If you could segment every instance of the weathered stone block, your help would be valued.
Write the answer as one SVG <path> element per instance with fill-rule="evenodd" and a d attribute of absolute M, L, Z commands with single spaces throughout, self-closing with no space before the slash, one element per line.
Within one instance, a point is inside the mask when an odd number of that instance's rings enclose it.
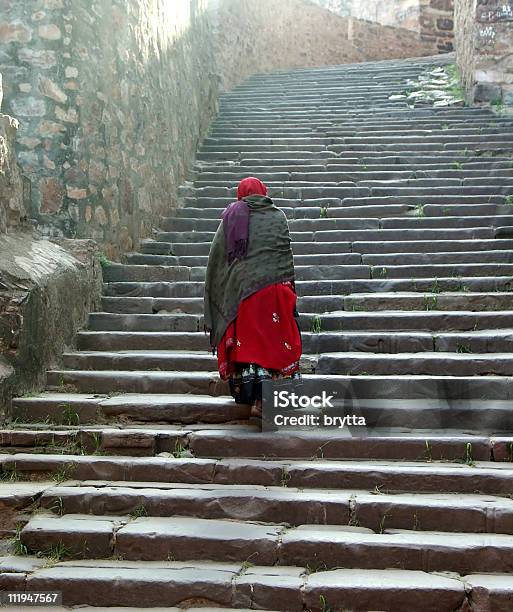
<path fill-rule="evenodd" d="M 52 214 L 58 212 L 62 206 L 65 193 L 63 185 L 59 179 L 46 177 L 40 180 L 39 186 L 41 197 L 41 203 L 40 212 L 44 214 Z"/>
<path fill-rule="evenodd" d="M 30 41 L 32 37 L 32 32 L 30 28 L 24 24 L 18 21 L 14 22 L 0 22 L 0 42 L 8 44 L 12 42 L 21 43 L 25 43 Z"/>
<path fill-rule="evenodd" d="M 38 27 L 38 33 L 41 38 L 53 41 L 60 39 L 62 35 L 60 30 L 58 26 L 54 24 L 49 24 L 47 25 L 42 25 Z"/>
<path fill-rule="evenodd" d="M 39 85 L 39 89 L 41 93 L 45 96 L 50 98 L 56 102 L 60 104 L 64 104 L 68 99 L 68 97 L 57 84 L 50 79 L 44 76 L 40 76 Z"/>
<path fill-rule="evenodd" d="M 0 360 L 1 366 L 0 379 L 0 414 L 7 408 L 9 398 L 13 393 L 21 394 L 42 383 L 46 369 L 57 361 L 66 347 L 73 346 L 76 330 L 83 325 L 89 312 L 97 309 L 100 303 L 101 283 L 101 268 L 99 264 L 96 245 L 92 241 L 70 240 L 61 240 L 59 244 L 45 240 L 37 240 L 27 233 L 0 235 L 0 276 L 2 280 L 2 290 L 0 294 L 0 320 L 9 320 L 10 326 L 0 326 Z M 6 377 L 6 368 L 12 371 L 12 375 Z"/>
<path fill-rule="evenodd" d="M 475 86 L 474 93 L 474 101 L 479 103 L 484 102 L 493 102 L 498 100 L 502 100 L 502 90 L 501 86 L 489 83 L 479 83 Z"/>

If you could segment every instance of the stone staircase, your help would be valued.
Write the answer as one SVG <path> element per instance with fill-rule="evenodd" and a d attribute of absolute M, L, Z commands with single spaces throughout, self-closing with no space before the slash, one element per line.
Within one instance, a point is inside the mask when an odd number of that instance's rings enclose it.
<path fill-rule="evenodd" d="M 1 496 L 5 542 L 0 575 L 1 589 L 63 592 L 65 606 L 253 609 L 284 611 L 511 611 L 513 605 L 513 118 L 480 108 L 411 108 L 390 98 L 430 67 L 453 61 L 451 56 L 301 70 L 254 76 L 223 98 L 220 111 L 200 149 L 191 179 L 181 190 L 183 208 L 162 220 L 161 229 L 124 263 L 105 266 L 103 311 L 91 314 L 88 328 L 78 334 L 77 349 L 63 355 L 62 369 L 48 372 L 48 388 L 43 394 L 14 400 L 11 426 L 1 431 Z M 306 393 L 326 379 L 364 409 L 372 436 L 332 430 L 260 432 L 245 408 L 234 404 L 218 376 L 202 325 L 202 286 L 209 247 L 223 209 L 233 198 L 238 180 L 254 174 L 268 184 L 272 198 L 288 215 L 293 242 L 304 344 L 303 370 Z"/>

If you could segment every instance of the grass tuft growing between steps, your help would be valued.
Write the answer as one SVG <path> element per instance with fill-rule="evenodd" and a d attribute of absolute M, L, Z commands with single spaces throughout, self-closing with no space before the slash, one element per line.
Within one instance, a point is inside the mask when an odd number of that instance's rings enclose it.
<path fill-rule="evenodd" d="M 15 529 L 16 529 L 15 536 L 13 542 L 13 554 L 17 556 L 25 556 L 29 554 L 28 548 L 22 543 L 21 539 L 22 525 L 18 524 Z"/>

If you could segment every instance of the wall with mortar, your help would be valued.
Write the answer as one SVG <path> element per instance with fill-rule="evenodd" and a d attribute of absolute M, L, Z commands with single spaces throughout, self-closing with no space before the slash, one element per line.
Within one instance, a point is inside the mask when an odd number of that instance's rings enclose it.
<path fill-rule="evenodd" d="M 16 160 L 15 149 L 18 121 L 11 116 L 0 114 L 0 423 L 5 419 L 10 397 L 43 387 L 46 369 L 59 360 L 63 351 L 74 344 L 76 332 L 85 322 L 89 312 L 99 307 L 101 296 L 101 273 L 96 244 L 90 240 L 57 239 L 60 245 L 45 239 L 34 233 L 28 219 L 30 205 L 27 181 L 22 175 Z"/>
<path fill-rule="evenodd" d="M 513 0 L 456 0 L 455 12 L 457 61 L 461 71 L 468 95 L 469 102 L 484 103 L 491 103 L 497 106 L 513 107 Z"/>
<path fill-rule="evenodd" d="M 223 89 L 229 89 L 246 77 L 256 72 L 267 72 L 273 70 L 387 59 L 411 57 L 431 54 L 431 46 L 419 40 L 418 35 L 403 29 L 383 26 L 338 15 L 311 2 L 298 0 L 223 0 L 214 14 L 216 52 Z"/>
<path fill-rule="evenodd" d="M 26 226 L 28 218 L 29 198 L 28 185 L 22 175 L 16 159 L 16 139 L 19 123 L 14 117 L 0 113 L 0 234 L 4 233 L 9 229 L 20 229 Z M 3 94 L 2 85 L 2 76 L 0 72 L 0 109 L 1 111 Z"/>
<path fill-rule="evenodd" d="M 454 11 L 453 0 L 367 0 L 363 2 L 359 0 L 312 0 L 317 4 L 343 16 L 348 16 L 381 24 L 403 28 L 419 33 L 423 41 L 431 45 L 433 52 L 445 53 L 453 49 L 454 30 L 453 25 L 453 15 Z"/>
<path fill-rule="evenodd" d="M 427 43 L 431 43 L 439 53 L 444 53 L 453 51 L 454 47 L 454 0 L 420 0 L 419 25 L 419 30 L 423 41 Z"/>
<path fill-rule="evenodd" d="M 184 181 L 196 148 L 215 112 L 220 87 L 230 88 L 252 73 L 279 69 L 421 55 L 432 52 L 414 33 L 340 17 L 304 0 L 112 0 L 3 0 L 0 21 L 0 72 L 4 73 L 6 111 L 20 119 L 18 160 L 32 184 L 30 216 L 35 219 L 44 235 L 95 238 L 109 259 L 119 259 L 122 253 L 137 248 L 140 238 L 150 235 L 162 214 L 177 203 L 177 187 Z"/>
<path fill-rule="evenodd" d="M 179 183 L 215 108 L 217 80 L 213 68 L 208 21 L 203 0 L 168 2 L 164 0 L 111 1 L 97 0 L 3 0 L 3 22 L 0 26 L 1 57 L 6 84 L 6 107 L 21 120 L 19 160 L 32 183 L 32 214 L 44 234 L 95 238 L 113 260 L 136 245 L 140 236 L 148 235 L 162 213 L 176 202 L 175 184 Z"/>

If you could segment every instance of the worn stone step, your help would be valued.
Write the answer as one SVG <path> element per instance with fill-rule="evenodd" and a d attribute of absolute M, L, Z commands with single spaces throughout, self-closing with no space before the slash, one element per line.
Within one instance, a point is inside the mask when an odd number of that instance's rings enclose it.
<path fill-rule="evenodd" d="M 351 522 L 376 531 L 383 529 L 414 529 L 416 524 L 425 531 L 440 531 L 470 533 L 494 533 L 511 534 L 513 530 L 513 502 L 509 498 L 489 495 L 436 493 L 417 493 L 375 494 L 362 491 L 344 491 L 329 489 L 298 489 L 291 487 L 238 487 L 230 485 L 201 485 L 180 487 L 175 484 L 142 483 L 138 486 L 134 483 L 102 483 L 99 487 L 91 483 L 78 486 L 61 485 L 45 489 L 41 498 L 41 506 L 48 510 L 56 509 L 65 514 L 127 515 L 144 506 L 148 516 L 167 517 L 176 515 L 216 519 L 235 519 L 248 521 L 283 522 L 293 525 L 314 524 L 347 525 Z"/>
<path fill-rule="evenodd" d="M 454 264 L 488 264 L 503 263 L 508 264 L 513 262 L 513 253 L 508 250 L 501 250 L 477 251 L 458 251 L 438 252 L 416 253 L 397 253 L 363 254 L 361 257 L 362 263 L 373 266 L 404 265 L 414 265 L 425 266 L 451 263 Z M 465 274 L 470 276 L 471 274 L 467 272 Z"/>
<path fill-rule="evenodd" d="M 491 239 L 497 234 L 495 228 L 487 227 L 466 227 L 461 229 L 453 228 L 434 228 L 414 229 L 410 228 L 396 229 L 331 230 L 326 230 L 291 232 L 290 236 L 292 241 L 304 242 L 311 241 L 316 242 L 359 241 L 374 241 L 381 242 L 390 240 L 394 241 L 405 240 L 421 240 L 428 241 L 433 239 L 438 240 Z M 157 232 L 157 239 L 173 243 L 181 241 L 200 242 L 212 242 L 215 232 L 186 232 Z M 117 268 L 109 272 L 108 279 L 113 278 Z M 186 276 L 186 272 L 179 271 L 178 275 Z M 104 269 L 109 270 L 110 266 Z"/>
<path fill-rule="evenodd" d="M 442 240 L 438 239 L 430 240 L 394 240 L 381 242 L 357 240 L 351 244 L 353 251 L 364 254 L 393 253 L 419 253 L 442 252 L 462 252 L 477 251 L 510 250 L 513 245 L 513 240 L 503 239 L 487 239 L 457 238 L 453 240 L 446 239 Z"/>
<path fill-rule="evenodd" d="M 427 572 L 450 571 L 462 574 L 473 572 L 508 572 L 512 570 L 511 553 L 513 546 L 513 536 L 498 534 L 455 534 L 393 530 L 378 534 L 363 529 L 328 526 L 323 530 L 311 524 L 289 529 L 278 525 L 179 517 L 165 518 L 139 517 L 132 521 L 128 517 L 117 520 L 105 520 L 79 515 L 70 515 L 57 518 L 47 514 L 32 519 L 21 531 L 21 540 L 29 551 L 43 553 L 60 544 L 64 545 L 68 557 L 105 558 L 117 555 L 126 560 L 158 561 L 167 559 L 171 553 L 175 560 L 214 560 L 224 562 L 241 562 L 253 555 L 260 565 L 269 565 L 321 567 L 325 570 L 336 568 L 343 562 L 346 568 L 419 570 Z"/>
<path fill-rule="evenodd" d="M 513 311 L 480 312 L 468 311 L 428 311 L 378 311 L 372 312 L 344 311 L 323 313 L 319 315 L 311 313 L 303 313 L 300 318 L 301 328 L 306 331 L 315 326 L 320 329 L 319 333 L 328 331 L 357 330 L 383 330 L 452 331 L 487 330 L 508 327 L 513 315 Z M 89 317 L 89 327 L 91 331 L 161 331 L 165 332 L 182 331 L 199 331 L 203 329 L 202 316 L 179 313 L 161 314 L 138 314 L 92 313 Z"/>
<path fill-rule="evenodd" d="M 294 190 L 300 191 L 304 188 L 343 187 L 358 186 L 372 189 L 387 188 L 419 188 L 464 187 L 486 188 L 491 186 L 502 187 L 511 187 L 513 181 L 507 176 L 498 175 L 485 177 L 478 174 L 472 178 L 465 172 L 453 169 L 445 172 L 450 176 L 444 176 L 438 171 L 438 176 L 430 176 L 431 172 L 427 171 L 368 173 L 319 172 L 315 173 L 293 173 L 289 176 L 277 178 L 268 178 L 260 177 L 266 184 L 268 188 L 268 195 L 273 198 L 280 197 Z M 234 186 L 242 176 L 231 179 L 219 174 L 212 174 L 211 177 L 196 178 L 192 186 L 188 185 L 180 188 L 180 195 L 206 195 L 219 196 L 228 195 L 235 198 L 236 194 Z"/>
<path fill-rule="evenodd" d="M 179 349 L 159 351 L 122 351 L 116 352 L 94 351 L 67 352 L 63 354 L 63 366 L 70 369 L 83 370 L 148 370 L 169 371 L 190 369 L 194 371 L 214 371 L 217 366 L 217 358 L 208 353 L 208 345 L 206 341 L 204 350 L 195 352 L 190 351 L 186 352 Z"/>
<path fill-rule="evenodd" d="M 459 576 L 449 577 L 418 571 L 396 570 L 361 570 L 348 569 L 311 573 L 304 567 L 278 567 L 252 566 L 248 570 L 244 564 L 200 562 L 137 562 L 110 560 L 85 560 L 53 564 L 49 567 L 38 568 L 27 575 L 26 588 L 32 591 L 61 591 L 67 605 L 87 605 L 104 607 L 131 606 L 134 601 L 143 601 L 150 607 L 179 605 L 184 610 L 183 601 L 201 601 L 211 605 L 212 612 L 225 608 L 253 609 L 301 611 L 305 609 L 322 610 L 320 602 L 328 602 L 337 609 L 346 609 L 356 600 L 368 609 L 375 609 L 377 605 L 403 612 L 421 607 L 453 610 L 464 605 L 467 599 L 463 581 Z M 468 575 L 482 600 L 505 601 L 509 592 L 505 575 Z M 110 588 L 114 578 L 119 588 Z"/>
<path fill-rule="evenodd" d="M 198 315 L 203 315 L 203 298 L 173 298 L 129 297 L 125 298 L 121 297 L 102 297 L 102 309 L 104 312 L 119 313 L 141 314 L 164 313 L 178 313 Z"/>
<path fill-rule="evenodd" d="M 437 331 L 453 331 L 488 330 L 500 328 L 509 328 L 513 311 L 476 312 L 470 311 L 445 311 L 441 312 L 431 311 L 405 311 L 347 312 L 342 311 L 314 315 L 310 313 L 303 313 L 300 322 L 303 329 L 308 329 L 314 326 L 320 328 L 320 332 L 350 330 L 384 330 L 389 331 L 396 330 Z"/>
<path fill-rule="evenodd" d="M 196 267 L 206 267 L 208 260 L 208 256 L 182 256 L 148 255 L 135 253 L 126 257 L 129 264 L 142 265 L 174 265 Z M 342 253 L 338 254 L 315 254 L 295 255 L 294 260 L 295 266 L 318 265 L 326 265 L 330 264 L 335 265 L 354 266 L 361 265 L 361 255 L 357 253 Z"/>
<path fill-rule="evenodd" d="M 449 310 L 486 311 L 509 310 L 513 302 L 513 297 L 510 292 L 493 292 L 489 293 L 481 292 L 442 292 L 426 294 L 411 292 L 399 292 L 395 293 L 379 293 L 356 294 L 344 297 L 343 310 L 361 310 L 365 311 L 384 310 Z M 325 307 L 325 311 L 336 309 L 329 308 Z M 309 312 L 315 311 L 310 307 Z M 309 300 L 314 298 L 303 298 Z M 343 309 L 339 306 L 339 310 Z"/>
<path fill-rule="evenodd" d="M 505 205 L 508 197 L 501 195 L 437 195 L 429 193 L 419 196 L 408 195 L 388 196 L 375 196 L 351 197 L 343 197 L 340 205 L 337 200 L 341 200 L 339 188 L 324 188 L 316 191 L 316 195 L 302 199 L 287 199 L 275 198 L 275 203 L 278 207 L 295 208 L 300 206 L 313 207 L 320 206 L 320 200 L 331 198 L 335 208 L 339 205 L 351 207 L 360 206 L 373 206 L 402 205 L 418 207 L 418 206 L 431 204 L 443 206 L 466 205 L 479 205 L 488 204 Z M 185 207 L 224 208 L 233 201 L 233 198 L 227 198 L 213 197 L 205 198 L 185 197 Z M 366 190 L 366 188 L 353 188 Z"/>
<path fill-rule="evenodd" d="M 461 292 L 490 291 L 506 291 L 511 290 L 512 282 L 510 275 L 501 277 L 463 277 L 403 279 L 397 278 L 391 278 L 373 279 L 296 281 L 296 290 L 300 296 L 306 296 L 378 292 L 412 291 L 423 292 L 457 291 Z M 187 282 L 127 282 L 105 283 L 104 288 L 104 295 L 109 296 L 132 297 L 203 297 L 203 283 L 198 281 Z"/>
<path fill-rule="evenodd" d="M 301 159 L 290 163 L 283 159 L 273 163 L 269 160 L 255 159 L 241 159 L 238 165 L 212 162 L 207 163 L 199 162 L 194 166 L 194 177 L 208 176 L 212 175 L 225 177 L 229 180 L 236 181 L 246 174 L 271 175 L 275 173 L 296 173 L 303 176 L 312 173 L 348 173 L 347 180 L 350 174 L 363 180 L 370 179 L 377 174 L 377 178 L 410 177 L 415 173 L 419 174 L 426 173 L 448 177 L 492 176 L 497 172 L 499 176 L 507 176 L 512 166 L 512 162 L 506 158 L 502 160 L 495 157 L 486 161 L 479 158 L 456 160 L 440 160 L 436 157 L 409 159 L 405 157 L 392 156 L 394 157 L 375 157 L 366 161 L 359 158 L 341 160 L 337 158 L 331 158 L 320 160 Z"/>
<path fill-rule="evenodd" d="M 316 395 L 320 381 L 341 393 L 346 393 L 349 387 L 353 399 L 365 398 L 396 399 L 421 398 L 432 399 L 440 396 L 440 400 L 468 398 L 473 399 L 502 400 L 513 399 L 513 389 L 512 378 L 507 376 L 482 376 L 478 377 L 442 375 L 395 375 L 391 377 L 376 375 L 314 375 L 306 374 L 303 378 L 303 388 L 306 394 L 311 393 Z M 57 389 L 82 393 L 101 393 L 105 394 L 126 393 L 203 394 L 217 396 L 228 394 L 228 385 L 220 381 L 216 372 L 190 372 L 106 371 L 92 372 L 88 371 L 50 370 L 47 374 L 47 383 L 50 391 Z"/>
<path fill-rule="evenodd" d="M 228 392 L 228 384 L 220 381 L 215 372 L 194 371 L 188 370 L 182 371 L 163 372 L 107 370 L 102 371 L 72 370 L 48 370 L 47 375 L 48 390 L 70 390 L 82 393 L 112 393 L 125 392 L 129 393 L 202 394 L 217 396 L 224 395 Z"/>
<path fill-rule="evenodd" d="M 50 393 L 46 392 L 34 397 L 14 398 L 12 416 L 22 422 L 48 422 L 66 425 L 70 425 L 100 421 L 107 422 L 176 423 L 190 424 L 195 423 L 225 423 L 249 418 L 249 407 L 235 404 L 231 397 L 213 397 L 209 395 L 197 395 L 193 394 L 181 395 L 151 393 L 147 394 L 128 394 L 102 395 L 80 394 L 63 391 L 59 393 Z"/>
<path fill-rule="evenodd" d="M 387 416 L 380 427 L 371 423 L 368 435 L 353 436 L 348 430 L 287 428 L 274 432 L 262 432 L 255 426 L 222 422 L 216 426 L 191 423 L 198 415 L 191 417 L 186 410 L 201 406 L 207 414 L 210 409 L 218 419 L 221 406 L 246 419 L 249 412 L 247 407 L 235 407 L 231 398 L 184 397 L 156 395 L 146 396 L 130 395 L 118 396 L 116 405 L 110 398 L 75 394 L 55 394 L 45 393 L 38 397 L 19 400 L 15 414 L 17 419 L 45 414 L 45 421 L 60 423 L 62 404 L 57 396 L 65 397 L 77 416 L 94 424 L 97 414 L 102 424 L 85 426 L 62 424 L 56 429 L 29 429 L 29 422 L 17 429 L 2 432 L 2 443 L 5 449 L 19 453 L 13 457 L 2 455 L 3 470 L 8 472 L 15 465 L 20 475 L 60 473 L 62 466 L 72 460 L 59 454 L 53 458 L 47 454 L 39 458 L 27 454 L 29 448 L 38 446 L 37 452 L 51 453 L 57 446 L 40 446 L 41 441 L 55 439 L 68 454 L 73 450 L 64 438 L 79 441 L 88 452 L 105 451 L 119 455 L 143 448 L 143 441 L 151 440 L 153 449 L 146 445 L 146 455 L 168 451 L 165 456 L 181 458 L 183 449 L 194 457 L 224 459 L 229 458 L 282 459 L 379 459 L 409 461 L 482 461 L 511 462 L 511 435 L 485 437 L 482 430 L 475 434 L 469 433 L 469 423 L 480 423 L 478 416 L 486 410 L 488 420 L 486 429 L 511 421 L 511 412 L 507 401 L 460 400 L 451 402 L 453 425 L 459 420 L 467 431 L 463 434 L 456 427 L 441 429 L 447 419 L 439 400 L 367 400 L 363 407 L 370 418 L 379 411 Z M 112 465 L 111 474 L 126 478 L 128 464 L 124 458 L 104 458 L 94 456 L 91 465 L 83 458 L 80 469 L 96 470 L 96 476 L 106 475 L 105 466 Z M 172 428 L 151 423 L 175 410 L 175 421 L 190 421 L 188 429 L 175 424 Z M 406 412 L 414 413 L 421 428 L 406 431 L 398 425 Z M 125 420 L 125 426 L 105 424 L 109 418 Z M 423 426 L 432 421 L 438 429 L 427 429 Z M 180 400 L 184 407 L 181 413 L 177 410 Z M 492 463 L 489 468 L 501 468 L 500 464 Z M 89 410 L 92 406 L 99 407 L 97 413 Z M 158 457 L 152 465 L 165 461 Z M 282 472 L 276 482 L 281 484 Z M 496 482 L 492 479 L 491 486 L 496 487 Z"/>
<path fill-rule="evenodd" d="M 421 353 L 379 354 L 350 352 L 326 353 L 319 356 L 315 370 L 319 374 L 343 374 L 347 375 L 368 374 L 380 375 L 387 374 L 391 375 L 416 374 L 459 376 L 495 375 L 502 376 L 510 376 L 513 371 L 513 358 L 511 353 L 473 354 L 467 354 L 468 348 L 464 345 L 465 350 L 460 354 L 444 352 L 440 349 L 436 352 L 425 351 Z"/>
<path fill-rule="evenodd" d="M 225 459 L 186 457 L 139 457 L 133 462 L 130 457 L 69 454 L 48 454 L 16 453 L 3 458 L 1 468 L 9 473 L 14 469 L 19 478 L 48 479 L 54 474 L 65 474 L 66 480 L 74 483 L 95 481 L 118 482 L 121 486 L 145 488 L 161 488 L 161 486 L 184 485 L 190 490 L 197 484 L 204 490 L 235 489 L 251 486 L 260 487 L 302 488 L 312 492 L 319 490 L 332 493 L 352 491 L 357 489 L 389 495 L 400 493 L 435 493 L 508 495 L 513 477 L 513 468 L 507 463 L 475 462 L 480 449 L 468 441 L 458 459 L 461 463 L 434 462 L 426 460 L 410 461 L 348 461 L 318 458 L 314 461 L 239 458 Z M 122 437 L 128 438 L 131 433 L 105 430 L 94 434 L 102 437 L 101 449 L 112 449 L 112 437 L 116 436 L 116 445 Z M 468 455 L 471 465 L 462 462 Z M 80 435 L 87 435 L 89 431 L 83 431 Z"/>
<path fill-rule="evenodd" d="M 449 229 L 457 227 L 467 227 L 471 228 L 484 227 L 498 227 L 513 226 L 513 216 L 509 215 L 455 217 L 457 216 L 426 217 L 421 203 L 411 211 L 411 218 L 371 218 L 359 217 L 345 218 L 332 215 L 328 218 L 319 218 L 323 215 L 327 216 L 327 210 L 319 207 L 317 218 L 289 219 L 289 227 L 292 232 L 331 230 L 405 229 L 435 229 Z M 162 230 L 167 231 L 216 231 L 220 221 L 216 219 L 195 219 L 177 218 L 162 222 Z"/>
<path fill-rule="evenodd" d="M 323 213 L 319 207 L 317 219 L 294 219 L 289 221 L 289 227 L 292 232 L 328 230 L 329 229 L 351 230 L 366 229 L 379 229 L 379 220 L 371 218 L 320 218 Z M 210 231 L 216 232 L 220 222 L 218 219 L 194 219 L 174 218 L 176 219 L 164 220 L 160 227 L 166 232 L 180 232 L 197 231 L 199 232 Z M 487 222 L 486 218 L 479 217 L 467 222 L 467 226 L 509 225 L 513 217 L 496 217 L 492 218 Z M 438 226 L 444 226 L 444 219 L 441 219 Z M 420 227 L 424 226 L 422 219 L 418 224 Z M 452 225 L 448 221 L 446 227 Z"/>
<path fill-rule="evenodd" d="M 498 436 L 485 438 L 482 430 L 474 435 L 457 429 L 444 428 L 444 411 L 439 400 L 378 400 L 365 400 L 365 409 L 368 415 L 379 410 L 387 417 L 381 426 L 373 427 L 369 435 L 355 435 L 339 430 L 286 428 L 274 432 L 225 429 L 194 431 L 188 435 L 188 446 L 196 457 L 217 458 L 246 458 L 283 459 L 287 458 L 360 460 L 365 459 L 381 459 L 407 461 L 468 461 L 468 448 L 476 461 L 489 461 L 492 455 L 497 462 L 510 460 L 511 454 L 508 450 L 509 437 Z M 490 416 L 489 425 L 506 422 L 509 417 L 508 402 L 475 400 L 456 400 L 451 402 L 455 422 L 478 423 L 477 416 L 486 410 Z M 406 432 L 401 426 L 405 414 L 416 415 L 419 428 L 413 427 Z M 437 429 L 431 430 L 422 428 L 437 419 Z"/>
<path fill-rule="evenodd" d="M 294 255 L 306 255 L 331 253 L 335 254 L 352 253 L 370 254 L 383 253 L 422 253 L 441 252 L 445 253 L 460 252 L 489 252 L 498 250 L 509 251 L 513 246 L 513 240 L 496 238 L 490 239 L 476 239 L 469 238 L 461 240 L 399 240 L 363 242 L 362 241 L 346 242 L 296 241 L 291 244 Z M 211 242 L 165 242 L 177 257 L 188 256 L 208 256 Z"/>
<path fill-rule="evenodd" d="M 108 283 L 129 282 L 134 281 L 138 282 L 181 281 L 203 281 L 206 274 L 206 266 L 198 266 L 187 268 L 178 267 L 178 274 L 175 266 L 155 265 L 119 265 L 114 269 L 104 268 L 104 281 Z M 316 266 L 295 264 L 295 276 L 298 281 L 319 279 L 323 280 L 330 279 L 336 280 L 341 278 L 350 279 L 363 279 L 371 277 L 371 267 L 364 265 L 338 264 L 330 265 L 318 263 Z M 497 275 L 501 272 L 506 275 L 509 271 L 507 264 L 497 265 Z"/>
<path fill-rule="evenodd" d="M 470 311 L 509 310 L 513 303 L 513 297 L 510 292 L 494 293 L 446 292 L 431 293 L 400 292 L 385 294 L 357 294 L 346 296 L 299 296 L 297 305 L 299 312 L 311 312 L 318 313 L 339 310 L 353 311 L 398 310 L 465 310 Z M 123 314 L 179 313 L 203 315 L 203 300 L 200 296 L 196 298 L 102 297 L 102 311 Z"/>
<path fill-rule="evenodd" d="M 437 350 L 448 352 L 473 353 L 507 353 L 512 349 L 513 333 L 510 328 L 479 331 L 439 332 L 435 331 L 341 331 L 314 333 L 307 331 L 302 331 L 302 341 L 305 360 L 302 367 L 309 368 L 314 366 L 316 362 L 305 356 L 338 351 L 350 352 L 361 351 L 379 353 L 408 353 Z M 115 332 L 84 332 L 80 338 L 80 346 L 83 350 L 96 349 L 108 352 L 119 352 L 123 354 L 112 356 L 106 355 L 97 361 L 91 356 L 89 360 L 99 369 L 106 369 L 106 364 L 100 368 L 100 364 L 116 363 L 118 368 L 123 363 L 125 369 L 134 369 L 125 364 L 132 363 L 143 363 L 141 355 L 131 355 L 135 351 L 162 351 L 169 352 L 169 347 L 173 346 L 173 351 L 208 351 L 208 340 L 202 332 Z M 159 354 L 149 357 L 148 366 L 159 362 Z M 162 362 L 171 362 L 174 358 L 171 353 L 168 359 L 164 354 Z M 87 362 L 86 356 L 73 358 Z M 70 366 L 71 356 L 66 363 Z"/>
<path fill-rule="evenodd" d="M 487 276 L 491 277 L 512 275 L 513 269 L 513 264 L 505 263 L 470 263 L 450 262 L 450 255 L 445 263 L 408 265 L 397 265 L 393 264 L 379 265 L 372 266 L 371 271 L 372 278 L 429 278 L 446 277 L 451 275 L 457 277 Z"/>
<path fill-rule="evenodd" d="M 323 214 L 325 219 L 340 218 L 346 219 L 355 218 L 399 218 L 412 217 L 419 218 L 444 217 L 455 217 L 459 218 L 472 217 L 479 217 L 508 216 L 512 211 L 511 205 L 481 204 L 439 206 L 441 205 L 397 205 L 341 206 L 342 201 L 338 199 L 326 199 L 318 199 L 318 204 L 314 206 L 288 207 L 281 208 L 289 220 L 296 219 L 320 219 Z M 220 221 L 223 210 L 222 208 L 210 208 L 204 209 L 189 207 L 176 210 L 176 219 L 191 219 L 195 220 L 204 219 Z"/>

